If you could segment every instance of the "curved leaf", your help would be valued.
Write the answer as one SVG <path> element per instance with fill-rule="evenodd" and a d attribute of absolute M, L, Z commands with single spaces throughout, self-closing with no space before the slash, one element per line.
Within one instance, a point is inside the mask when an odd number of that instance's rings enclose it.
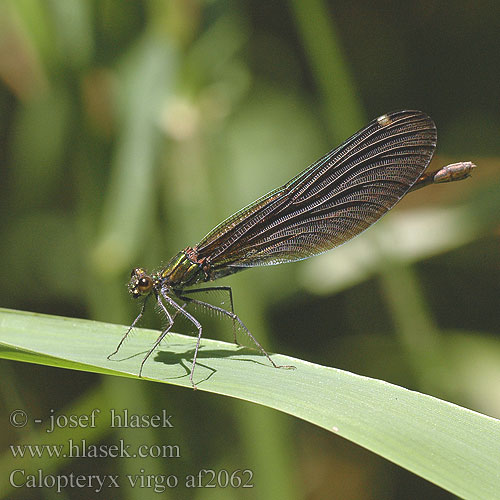
<path fill-rule="evenodd" d="M 198 389 L 234 397 L 271 407 L 315 424 L 356 443 L 464 498 L 495 498 L 500 490 L 500 421 L 439 399 L 378 380 L 280 355 L 273 355 L 273 359 L 279 364 L 296 366 L 295 370 L 273 369 L 260 353 L 223 342 L 203 338 L 195 374 Z M 136 376 L 141 360 L 158 334 L 154 331 L 139 329 L 116 356 L 116 361 L 105 358 L 113 350 L 126 329 L 119 325 L 0 309 L 0 357 L 66 368 L 131 377 Z M 171 334 L 168 339 L 144 366 L 144 379 L 190 387 L 189 373 L 194 344 L 193 337 Z"/>

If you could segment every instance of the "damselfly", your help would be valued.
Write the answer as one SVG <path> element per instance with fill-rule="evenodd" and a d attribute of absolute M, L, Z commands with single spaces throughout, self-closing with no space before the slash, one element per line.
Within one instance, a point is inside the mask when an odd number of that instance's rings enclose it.
<path fill-rule="evenodd" d="M 202 306 L 230 317 L 250 338 L 275 368 L 279 367 L 234 312 L 232 293 L 230 286 L 192 287 L 224 277 L 254 266 L 265 266 L 297 261 L 320 254 L 346 242 L 372 225 L 391 209 L 406 193 L 433 183 L 458 180 L 468 177 L 474 165 L 468 162 L 453 164 L 431 173 L 424 173 L 431 159 L 436 146 L 436 128 L 430 117 L 419 111 L 399 111 L 380 116 L 339 146 L 328 153 L 284 185 L 268 193 L 221 222 L 195 246 L 187 247 L 172 258 L 165 267 L 151 274 L 141 268 L 133 268 L 128 288 L 134 298 L 145 297 L 140 312 L 110 357 L 117 353 L 125 339 L 143 315 L 149 297 L 153 297 L 164 314 L 168 323 L 141 363 L 139 373 L 141 377 L 144 364 L 173 326 L 175 317 L 182 314 L 198 329 L 190 376 L 191 385 L 196 388 L 193 378 L 202 332 L 202 325 L 186 308 L 191 304 Z M 191 296 L 201 291 L 221 290 L 229 294 L 230 311 Z"/>

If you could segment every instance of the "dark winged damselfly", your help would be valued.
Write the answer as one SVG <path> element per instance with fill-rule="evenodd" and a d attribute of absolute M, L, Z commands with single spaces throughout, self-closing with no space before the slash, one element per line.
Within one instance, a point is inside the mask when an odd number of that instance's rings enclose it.
<path fill-rule="evenodd" d="M 196 304 L 229 316 L 232 320 L 236 343 L 236 326 L 242 328 L 275 368 L 279 367 L 234 312 L 232 293 L 229 286 L 190 288 L 201 283 L 210 282 L 254 266 L 272 265 L 302 260 L 322 253 L 346 242 L 372 225 L 394 206 L 406 193 L 433 183 L 454 181 L 468 177 L 474 165 L 468 162 L 453 164 L 431 173 L 424 173 L 431 159 L 436 146 L 436 128 L 431 118 L 419 111 L 399 111 L 380 116 L 285 184 L 263 196 L 220 223 L 195 246 L 186 248 L 173 257 L 166 266 L 151 274 L 140 268 L 133 269 L 128 288 L 134 298 L 145 297 L 140 312 L 110 357 L 117 353 L 127 336 L 142 317 L 149 297 L 153 297 L 169 322 L 141 363 L 139 373 L 141 377 L 144 364 L 173 326 L 175 317 L 181 315 L 188 319 L 198 331 L 190 376 L 191 385 L 195 388 L 193 376 L 202 334 L 202 325 L 186 308 L 191 304 Z M 192 297 L 195 292 L 221 290 L 229 294 L 231 311 Z"/>

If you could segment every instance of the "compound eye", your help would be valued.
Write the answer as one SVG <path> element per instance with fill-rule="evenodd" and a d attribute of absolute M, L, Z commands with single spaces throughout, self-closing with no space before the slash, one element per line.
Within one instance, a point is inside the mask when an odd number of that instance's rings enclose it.
<path fill-rule="evenodd" d="M 148 276 L 143 276 L 145 277 L 142 277 L 138 280 L 137 287 L 140 293 L 142 294 L 148 292 L 152 287 L 153 283 L 152 279 Z"/>

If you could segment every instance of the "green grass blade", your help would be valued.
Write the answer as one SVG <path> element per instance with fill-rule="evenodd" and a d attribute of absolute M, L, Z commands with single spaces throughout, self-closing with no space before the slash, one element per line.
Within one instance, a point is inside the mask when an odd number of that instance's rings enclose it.
<path fill-rule="evenodd" d="M 500 490 L 500 421 L 441 400 L 378 380 L 280 355 L 272 355 L 276 363 L 296 366 L 295 370 L 274 370 L 263 357 L 254 351 L 223 342 L 203 339 L 195 376 L 199 389 L 230 396 L 268 406 L 313 423 L 360 445 L 464 498 L 497 498 Z M 126 327 L 119 325 L 0 309 L 0 357 L 55 366 L 131 377 L 136 376 L 144 353 L 149 349 L 158 332 L 138 329 L 113 361 L 107 360 L 106 355 L 114 350 Z M 144 377 L 152 380 L 190 387 L 188 376 L 194 347 L 194 338 L 172 334 L 144 367 Z"/>

